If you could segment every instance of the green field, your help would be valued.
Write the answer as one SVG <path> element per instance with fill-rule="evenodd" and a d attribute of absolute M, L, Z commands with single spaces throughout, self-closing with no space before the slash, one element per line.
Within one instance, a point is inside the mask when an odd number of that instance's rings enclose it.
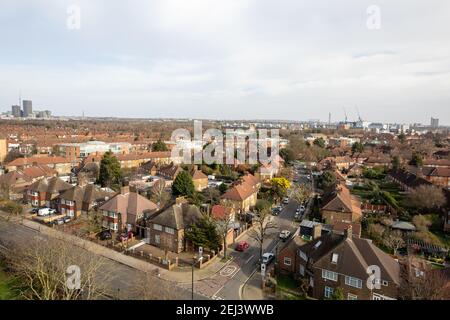
<path fill-rule="evenodd" d="M 16 279 L 15 279 L 7 274 L 4 270 L 2 263 L 0 261 L 0 300 L 14 300 L 19 299 L 19 294 L 16 289 L 14 289 L 17 283 Z"/>

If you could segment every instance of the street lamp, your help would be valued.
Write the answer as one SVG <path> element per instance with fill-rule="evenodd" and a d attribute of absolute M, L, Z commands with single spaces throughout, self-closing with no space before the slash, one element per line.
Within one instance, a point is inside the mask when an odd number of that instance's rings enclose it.
<path fill-rule="evenodd" d="M 201 261 L 204 258 L 201 256 L 197 259 L 196 260 L 196 256 L 193 257 L 193 262 L 191 266 L 192 266 L 192 280 L 191 299 L 194 300 L 194 268 L 196 263 Z"/>

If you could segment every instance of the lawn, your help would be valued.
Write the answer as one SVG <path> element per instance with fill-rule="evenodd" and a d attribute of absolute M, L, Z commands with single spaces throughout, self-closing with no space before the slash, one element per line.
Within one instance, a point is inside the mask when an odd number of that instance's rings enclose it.
<path fill-rule="evenodd" d="M 19 299 L 19 295 L 18 293 L 14 288 L 17 283 L 16 284 L 17 280 L 10 276 L 4 271 L 3 267 L 0 262 L 0 300 L 14 300 Z"/>

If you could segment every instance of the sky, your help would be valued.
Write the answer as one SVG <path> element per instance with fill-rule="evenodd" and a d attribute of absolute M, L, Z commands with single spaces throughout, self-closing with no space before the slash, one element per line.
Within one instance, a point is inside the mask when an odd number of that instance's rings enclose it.
<path fill-rule="evenodd" d="M 20 91 L 23 99 L 33 100 L 33 109 L 50 109 L 56 115 L 106 116 L 155 118 L 160 117 L 227 119 L 262 119 L 305 120 L 316 119 L 337 121 L 343 120 L 345 111 L 349 120 L 357 120 L 357 109 L 363 120 L 375 122 L 429 123 L 431 117 L 439 118 L 441 124 L 450 124 L 450 0 L 343 0 L 337 1 L 267 0 L 48 0 L 0 0 L 0 112 L 10 110 L 11 104 L 17 104 Z"/>

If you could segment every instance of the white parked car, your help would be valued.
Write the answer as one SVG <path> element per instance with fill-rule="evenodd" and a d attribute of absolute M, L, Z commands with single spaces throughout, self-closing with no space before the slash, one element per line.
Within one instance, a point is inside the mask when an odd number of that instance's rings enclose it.
<path fill-rule="evenodd" d="M 42 208 L 38 210 L 37 215 L 40 216 L 47 216 L 51 214 L 50 208 Z"/>
<path fill-rule="evenodd" d="M 268 253 L 264 253 L 262 257 L 262 263 L 266 264 L 267 266 L 274 258 L 275 257 L 273 253 L 267 252 Z"/>
<path fill-rule="evenodd" d="M 286 196 L 283 200 L 283 204 L 289 204 L 289 198 L 287 197 Z"/>
<path fill-rule="evenodd" d="M 291 233 L 289 230 L 284 230 L 280 232 L 279 237 L 280 239 L 284 240 L 288 239 Z"/>

